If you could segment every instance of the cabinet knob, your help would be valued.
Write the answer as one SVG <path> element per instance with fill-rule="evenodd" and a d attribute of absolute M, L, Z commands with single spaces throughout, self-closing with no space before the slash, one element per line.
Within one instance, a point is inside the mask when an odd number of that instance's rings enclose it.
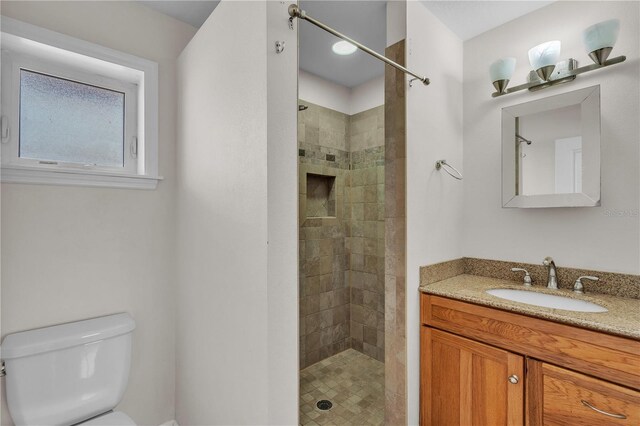
<path fill-rule="evenodd" d="M 512 384 L 518 384 L 519 382 L 519 377 L 516 375 L 511 375 L 510 377 L 509 375 L 508 381 Z"/>

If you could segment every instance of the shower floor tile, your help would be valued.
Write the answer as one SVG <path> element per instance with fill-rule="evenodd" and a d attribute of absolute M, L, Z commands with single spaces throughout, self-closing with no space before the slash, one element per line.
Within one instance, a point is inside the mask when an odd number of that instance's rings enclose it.
<path fill-rule="evenodd" d="M 349 349 L 308 367 L 300 371 L 300 424 L 305 426 L 326 425 L 382 425 L 384 421 L 384 364 L 353 349 Z M 326 411 L 321 410 L 316 407 L 317 402 L 324 399 L 329 400 L 333 403 L 333 407 Z"/>

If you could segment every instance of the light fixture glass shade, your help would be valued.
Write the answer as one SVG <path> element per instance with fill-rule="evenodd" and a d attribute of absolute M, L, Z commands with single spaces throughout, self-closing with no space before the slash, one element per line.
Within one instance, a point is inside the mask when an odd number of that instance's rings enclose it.
<path fill-rule="evenodd" d="M 334 43 L 332 47 L 333 52 L 339 55 L 349 55 L 354 53 L 357 49 L 357 47 L 351 43 L 350 43 L 346 41 L 339 41 L 335 43 Z"/>
<path fill-rule="evenodd" d="M 612 19 L 592 25 L 583 31 L 583 40 L 588 54 L 597 64 L 603 64 L 609 55 L 617 40 L 620 28 L 620 19 Z"/>
<path fill-rule="evenodd" d="M 535 71 L 544 67 L 555 66 L 559 59 L 561 47 L 561 42 L 556 40 L 557 41 L 549 41 L 536 46 L 529 50 L 528 54 L 530 63 Z"/>
<path fill-rule="evenodd" d="M 492 83 L 497 81 L 504 80 L 510 80 L 514 72 L 516 63 L 516 59 L 512 57 L 508 57 L 497 60 L 490 65 L 489 72 L 490 78 Z"/>

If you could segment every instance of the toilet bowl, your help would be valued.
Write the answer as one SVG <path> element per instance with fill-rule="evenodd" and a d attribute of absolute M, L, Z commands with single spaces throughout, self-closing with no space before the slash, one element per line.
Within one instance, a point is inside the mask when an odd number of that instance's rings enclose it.
<path fill-rule="evenodd" d="M 132 333 L 136 324 L 130 315 L 123 313 L 7 335 L 0 346 L 0 356 L 5 364 L 6 376 L 6 397 L 10 415 L 16 425 L 48 425 L 135 426 L 135 422 L 124 413 L 113 410 L 121 400 L 127 385 L 131 360 Z"/>

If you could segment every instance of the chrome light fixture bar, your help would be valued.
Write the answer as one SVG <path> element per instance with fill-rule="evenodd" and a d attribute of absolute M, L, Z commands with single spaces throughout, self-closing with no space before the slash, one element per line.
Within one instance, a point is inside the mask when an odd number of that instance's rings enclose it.
<path fill-rule="evenodd" d="M 493 63 L 489 70 L 491 81 L 497 91 L 493 93 L 491 97 L 497 97 L 527 89 L 531 91 L 540 90 L 554 85 L 568 82 L 573 80 L 580 74 L 626 61 L 626 56 L 607 59 L 616 43 L 620 28 L 620 21 L 615 18 L 592 25 L 583 31 L 583 41 L 589 56 L 595 64 L 578 67 L 578 62 L 572 58 L 558 62 L 561 46 L 560 40 L 549 41 L 538 45 L 529 50 L 528 54 L 530 63 L 534 70 L 529 73 L 527 83 L 506 89 L 515 67 L 515 58 L 503 58 Z"/>
<path fill-rule="evenodd" d="M 402 66 L 362 44 L 356 41 L 307 15 L 305 11 L 295 4 L 291 4 L 288 9 L 290 17 L 289 21 L 291 22 L 295 18 L 305 20 L 318 27 L 330 33 L 335 36 L 352 44 L 361 50 L 370 55 L 403 72 L 412 76 L 426 85 L 430 84 L 429 78 L 417 74 Z"/>
<path fill-rule="evenodd" d="M 529 82 L 509 88 L 501 92 L 496 91 L 492 95 L 493 98 L 527 89 L 531 91 L 536 91 L 559 84 L 568 82 L 574 80 L 578 75 L 595 70 L 620 63 L 626 60 L 625 55 L 609 59 L 600 65 L 596 63 L 578 68 L 576 59 L 569 59 L 558 63 L 549 81 L 545 81 L 539 78 L 534 70 L 529 73 Z"/>

